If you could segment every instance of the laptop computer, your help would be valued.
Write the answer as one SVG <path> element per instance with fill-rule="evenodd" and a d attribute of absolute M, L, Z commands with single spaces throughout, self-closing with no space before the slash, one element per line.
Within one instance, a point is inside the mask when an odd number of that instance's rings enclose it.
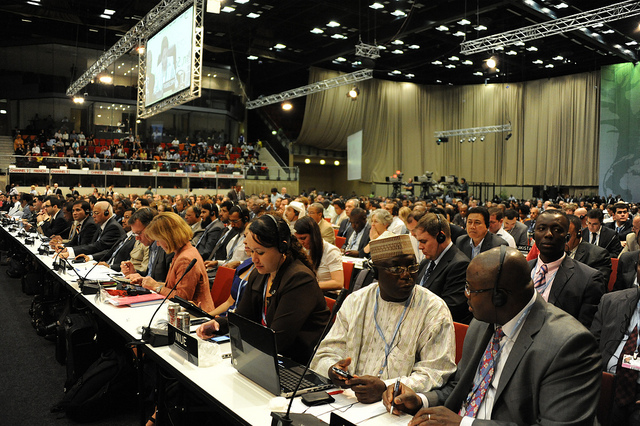
<path fill-rule="evenodd" d="M 286 397 L 292 397 L 296 385 L 304 370 L 304 366 L 296 362 L 278 355 L 276 344 L 275 332 L 269 328 L 231 312 L 228 317 L 229 331 L 232 359 L 232 365 L 243 375 L 275 395 Z M 298 391 L 296 396 L 311 392 L 323 390 L 334 387 L 330 380 L 319 375 L 311 370 L 308 370 Z"/>

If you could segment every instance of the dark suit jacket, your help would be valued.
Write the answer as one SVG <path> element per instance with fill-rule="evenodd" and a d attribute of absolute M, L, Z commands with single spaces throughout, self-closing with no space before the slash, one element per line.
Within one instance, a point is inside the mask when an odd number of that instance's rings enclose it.
<path fill-rule="evenodd" d="M 129 236 L 125 235 L 113 244 L 109 249 L 93 254 L 94 260 L 108 262 L 115 253 L 115 258 L 110 264 L 110 268 L 116 271 L 120 271 L 120 263 L 130 259 L 130 254 L 135 244 L 136 239 L 133 235 Z M 120 247 L 123 241 L 126 241 L 122 247 Z"/>
<path fill-rule="evenodd" d="M 90 243 L 83 244 L 73 247 L 75 254 L 86 254 L 88 255 L 111 249 L 112 245 L 126 234 L 121 225 L 116 222 L 115 217 L 112 216 L 107 222 L 103 230 L 99 225 Z"/>
<path fill-rule="evenodd" d="M 607 365 L 610 359 L 614 354 L 621 340 L 624 338 L 625 332 L 629 327 L 629 323 L 637 304 L 640 294 L 640 290 L 636 288 L 623 289 L 625 290 L 611 292 L 603 296 L 600 303 L 592 325 L 591 330 L 599 344 L 600 351 L 602 355 L 602 370 L 606 371 Z"/>
<path fill-rule="evenodd" d="M 468 308 L 467 300 L 464 293 L 464 288 L 466 280 L 466 270 L 469 263 L 470 259 L 454 245 L 443 255 L 438 263 L 423 286 L 428 289 L 443 299 L 449 308 L 454 321 L 467 324 L 471 321 L 472 316 Z M 427 267 L 430 261 L 426 259 L 421 262 L 421 270 L 416 280 L 417 283 L 422 283 L 423 276 L 426 274 Z"/>
<path fill-rule="evenodd" d="M 622 249 L 620 241 L 615 231 L 605 226 L 601 226 L 600 236 L 598 242 L 598 246 L 605 248 L 609 253 L 611 257 L 618 257 Z M 591 242 L 591 234 L 587 228 L 582 231 L 582 240 L 585 242 Z"/>
<path fill-rule="evenodd" d="M 524 224 L 520 222 L 516 221 L 514 228 L 510 232 L 509 230 L 510 235 L 514 238 L 516 246 L 519 247 L 528 245 L 528 227 Z"/>
<path fill-rule="evenodd" d="M 586 242 L 581 242 L 578 246 L 574 258 L 574 260 L 578 261 L 598 270 L 602 273 L 606 283 L 608 283 L 612 268 L 611 259 L 606 249 Z"/>
<path fill-rule="evenodd" d="M 460 213 L 456 213 L 453 218 L 452 223 L 460 227 L 465 228 L 466 222 L 466 217 L 462 217 Z"/>
<path fill-rule="evenodd" d="M 632 227 L 632 220 L 629 220 L 623 224 L 622 228 L 619 233 L 618 231 L 617 233 L 619 240 L 621 243 L 626 241 L 626 237 L 629 233 L 633 232 Z M 615 221 L 604 224 L 607 227 L 615 231 L 617 226 Z"/>
<path fill-rule="evenodd" d="M 575 261 L 567 256 L 560 266 L 554 278 L 548 300 L 548 302 L 570 314 L 588 328 L 590 327 L 594 316 L 601 298 L 605 291 L 606 287 L 606 283 L 601 272 L 582 263 Z M 534 268 L 538 259 L 529 261 L 530 270 Z"/>
<path fill-rule="evenodd" d="M 63 211 L 61 209 L 53 220 L 49 220 L 42 224 L 42 231 L 45 236 L 50 237 L 53 235 L 58 235 L 60 236 L 65 235 L 65 230 L 67 231 L 66 234 L 67 236 L 70 228 L 70 224 L 65 220 Z"/>
<path fill-rule="evenodd" d="M 157 255 L 153 264 L 149 264 L 147 271 L 138 271 L 143 277 L 147 276 L 149 268 L 152 271 L 150 276 L 157 282 L 165 282 L 165 281 L 173 259 L 174 253 L 168 254 L 160 247 L 158 245 L 157 250 L 158 250 Z M 150 251 L 152 247 L 150 245 L 149 249 Z"/>
<path fill-rule="evenodd" d="M 246 200 L 246 196 L 244 191 L 240 191 L 240 193 L 235 193 L 237 192 L 233 189 L 228 192 L 227 196 L 232 202 L 237 203 L 237 201 L 242 200 Z"/>
<path fill-rule="evenodd" d="M 209 224 L 205 229 L 203 236 L 201 236 L 201 240 L 194 245 L 204 260 L 208 259 L 220 236 L 223 229 L 224 229 L 224 225 L 218 218 Z"/>
<path fill-rule="evenodd" d="M 457 240 L 460 236 L 466 235 L 466 229 L 460 226 L 459 226 L 452 223 L 449 224 L 450 228 L 450 232 L 452 241 L 455 244 Z"/>
<path fill-rule="evenodd" d="M 337 236 L 346 237 L 347 232 L 352 229 L 350 225 L 350 221 L 348 217 L 346 217 L 340 224 Z"/>
<path fill-rule="evenodd" d="M 613 291 L 623 290 L 629 288 L 634 287 L 634 283 L 637 275 L 637 263 L 640 250 L 621 254 L 619 258 L 618 263 L 616 282 L 614 284 Z"/>
<path fill-rule="evenodd" d="M 358 257 L 362 258 L 370 256 L 363 250 L 370 241 L 370 237 L 369 235 L 371 227 L 370 224 L 366 224 L 361 238 L 359 244 L 357 248 L 358 252 Z M 346 248 L 348 244 L 350 238 L 354 231 L 354 228 L 349 228 L 345 236 L 346 240 L 342 248 Z"/>
<path fill-rule="evenodd" d="M 495 235 L 488 231 L 483 241 L 480 252 L 484 252 L 492 248 L 497 247 L 501 245 L 509 245 L 506 241 L 499 236 Z M 470 245 L 470 238 L 467 234 L 458 238 L 456 242 L 456 246 L 470 259 L 472 254 L 472 249 Z"/>
<path fill-rule="evenodd" d="M 71 247 L 90 243 L 97 229 L 97 226 L 91 216 L 88 216 L 82 224 L 80 232 L 75 235 L 65 246 Z"/>
<path fill-rule="evenodd" d="M 535 301 L 510 352 L 501 374 L 492 411 L 492 420 L 474 420 L 478 426 L 510 423 L 519 425 L 548 424 L 563 425 L 593 424 L 597 407 L 601 381 L 600 358 L 594 337 L 580 324 L 564 312 L 545 302 L 539 295 Z M 443 405 L 457 413 L 462 406 L 473 385 L 474 376 L 493 331 L 493 325 L 473 320 L 470 325 L 464 343 L 462 356 L 456 373 L 443 388 L 426 393 L 430 406 Z"/>

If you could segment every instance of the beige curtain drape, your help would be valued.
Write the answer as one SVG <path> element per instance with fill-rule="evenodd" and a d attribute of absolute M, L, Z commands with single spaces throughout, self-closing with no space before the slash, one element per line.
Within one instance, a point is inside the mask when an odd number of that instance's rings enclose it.
<path fill-rule="evenodd" d="M 425 86 L 372 79 L 357 83 L 361 94 L 356 102 L 346 97 L 347 87 L 340 87 L 308 96 L 303 125 L 297 143 L 324 149 L 346 150 L 347 135 L 363 130 L 362 181 L 379 182 L 399 169 L 407 176 L 419 175 L 429 169 L 437 176 L 454 174 L 473 182 L 495 183 L 499 185 L 539 185 L 598 186 L 599 71 L 557 78 L 520 83 L 461 86 Z M 487 134 L 484 141 L 459 143 L 459 138 L 450 138 L 448 143 L 436 145 L 434 131 L 451 130 L 510 123 L 513 127 L 513 136 L 505 141 L 507 133 Z M 311 69 L 310 83 L 338 76 L 336 72 Z"/>

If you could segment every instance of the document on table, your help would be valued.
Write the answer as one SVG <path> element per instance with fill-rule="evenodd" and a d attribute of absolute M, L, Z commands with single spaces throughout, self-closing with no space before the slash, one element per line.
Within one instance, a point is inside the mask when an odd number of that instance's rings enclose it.
<path fill-rule="evenodd" d="M 109 275 L 116 273 L 111 269 L 102 265 L 97 266 L 91 270 L 91 268 L 96 264 L 93 262 L 87 262 L 82 264 L 73 264 L 74 268 L 78 273 L 81 277 L 85 277 L 85 276 L 90 269 L 91 271 L 87 277 L 85 278 L 89 280 L 106 281 L 113 281 L 113 278 Z"/>
<path fill-rule="evenodd" d="M 368 426 L 383 425 L 407 425 L 413 416 L 404 413 L 399 416 L 391 415 L 386 409 L 381 401 L 371 404 L 365 404 L 359 403 L 355 397 L 346 392 L 342 394 L 333 395 L 335 402 L 313 407 L 308 407 L 301 402 L 300 398 L 295 398 L 292 408 L 292 412 L 312 414 L 328 424 L 330 423 L 330 418 L 332 411 L 354 424 L 363 424 Z"/>

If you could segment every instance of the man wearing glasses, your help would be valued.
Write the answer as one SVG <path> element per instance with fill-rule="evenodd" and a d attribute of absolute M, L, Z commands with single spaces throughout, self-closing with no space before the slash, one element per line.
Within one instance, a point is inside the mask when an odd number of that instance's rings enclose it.
<path fill-rule="evenodd" d="M 520 425 L 547 424 L 564 425 L 593 424 L 599 397 L 601 376 L 601 359 L 594 336 L 574 318 L 547 302 L 535 291 L 526 260 L 516 249 L 499 247 L 479 255 L 470 262 L 467 272 L 466 296 L 475 320 L 471 322 L 464 343 L 462 356 L 456 373 L 443 388 L 420 395 L 402 384 L 399 397 L 393 398 L 393 388 L 387 388 L 383 399 L 385 406 L 394 412 L 403 411 L 416 414 L 409 425 L 426 425 L 516 424 Z"/>
<path fill-rule="evenodd" d="M 45 236 L 49 237 L 53 235 L 63 235 L 70 229 L 70 225 L 66 221 L 62 212 L 63 201 L 54 196 L 48 196 L 43 203 L 43 209 L 45 210 L 46 214 L 39 218 L 38 225 L 40 225 L 43 233 Z"/>
<path fill-rule="evenodd" d="M 350 295 L 345 301 L 329 333 L 321 343 L 311 365 L 313 370 L 328 377 L 338 386 L 351 388 L 361 403 L 372 403 L 380 400 L 387 386 L 399 379 L 407 386 L 425 391 L 442 386 L 455 370 L 455 341 L 453 324 L 449 310 L 443 300 L 423 287 L 417 286 L 415 281 L 419 270 L 409 235 L 405 234 L 379 238 L 371 242 L 371 258 L 379 283 L 370 285 Z M 334 372 L 333 367 L 347 372 L 353 377 L 348 379 Z"/>

